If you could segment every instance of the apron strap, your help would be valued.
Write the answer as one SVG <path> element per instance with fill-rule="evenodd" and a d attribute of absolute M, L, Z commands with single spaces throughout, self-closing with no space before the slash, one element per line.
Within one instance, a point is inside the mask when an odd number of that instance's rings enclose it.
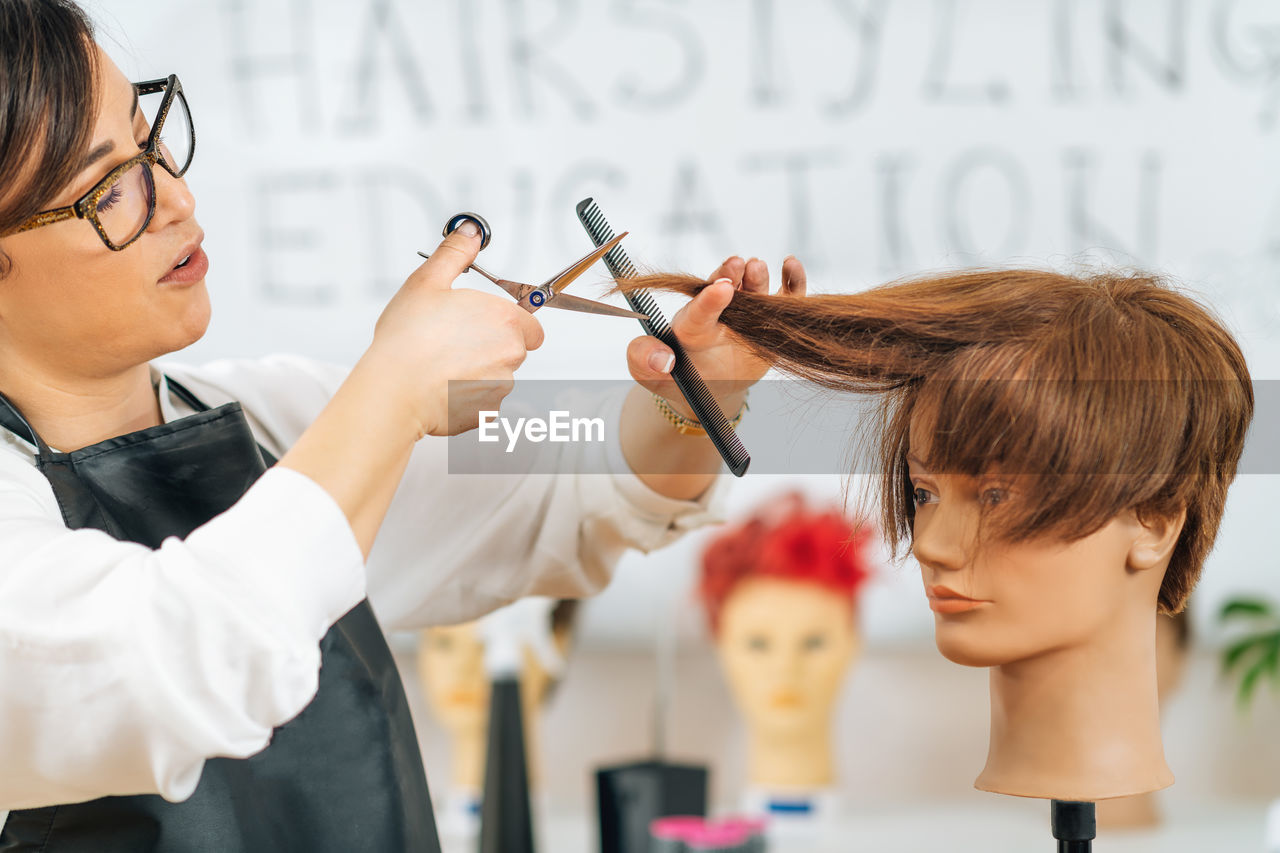
<path fill-rule="evenodd" d="M 211 408 L 197 397 L 186 387 L 171 377 L 166 375 L 165 378 L 169 388 L 178 398 L 197 412 L 207 411 Z M 266 466 L 269 468 L 275 465 L 278 459 L 259 443 L 256 443 Z"/>
<path fill-rule="evenodd" d="M 48 450 L 43 442 L 19 411 L 4 395 L 0 393 L 0 426 L 6 429 L 35 446 L 42 452 Z"/>
<path fill-rule="evenodd" d="M 206 404 L 197 397 L 188 389 L 176 380 L 166 375 L 165 377 L 168 387 L 172 393 L 197 412 L 208 411 L 211 407 Z"/>

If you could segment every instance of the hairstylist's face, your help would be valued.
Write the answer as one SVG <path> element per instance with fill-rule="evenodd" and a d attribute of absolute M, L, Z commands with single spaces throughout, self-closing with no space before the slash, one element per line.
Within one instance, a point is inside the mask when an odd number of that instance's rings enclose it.
<path fill-rule="evenodd" d="M 1119 515 L 1094 533 L 1069 543 L 1048 537 L 1010 544 L 978 533 L 982 510 L 1020 499 L 1019 477 L 973 477 L 932 472 L 920 461 L 929 455 L 913 429 L 909 471 L 915 505 L 913 553 L 920 564 L 925 591 L 934 614 L 937 649 L 953 662 L 974 666 L 1003 665 L 1083 644 L 1125 620 L 1118 618 L 1126 608 L 1138 608 L 1154 616 L 1158 591 L 1173 543 L 1161 528 L 1149 529 L 1130 512 Z"/>
<path fill-rule="evenodd" d="M 737 584 L 722 608 L 717 643 L 718 654 L 732 693 L 750 728 L 767 735 L 790 735 L 827 726 L 847 669 L 858 647 L 851 601 L 847 598 L 813 583 L 765 577 L 746 579 Z"/>
<path fill-rule="evenodd" d="M 194 217 L 195 202 L 184 181 L 155 167 L 156 212 L 146 231 L 136 242 L 117 252 L 108 249 L 89 222 L 71 219 L 6 237 L 0 244 L 12 260 L 12 272 L 0 282 L 0 348 L 37 369 L 73 376 L 108 376 L 199 340 L 208 325 L 210 309 L 203 275 L 197 281 L 177 281 L 168 275 L 183 258 L 198 249 L 203 234 Z M 135 111 L 134 88 L 113 62 L 99 50 L 98 109 L 90 152 L 109 146 L 109 152 L 87 164 L 62 192 L 43 206 L 50 209 L 74 202 L 114 167 L 144 148 L 150 128 L 140 111 Z"/>

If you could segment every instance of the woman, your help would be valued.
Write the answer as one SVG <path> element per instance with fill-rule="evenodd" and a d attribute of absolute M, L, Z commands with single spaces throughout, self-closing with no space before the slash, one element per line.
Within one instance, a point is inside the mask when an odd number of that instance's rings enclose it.
<path fill-rule="evenodd" d="M 409 279 L 377 322 L 372 344 L 349 373 L 290 358 L 157 370 L 150 361 L 199 339 L 209 319 L 205 254 L 184 174 L 195 142 L 177 77 L 134 86 L 97 47 L 83 13 L 69 0 L 0 0 L 0 579 L 0 808 L 12 808 L 0 839 L 2 850 L 431 850 L 437 846 L 421 764 L 397 674 L 365 594 L 376 599 L 384 626 L 409 627 L 471 618 L 523 594 L 580 595 L 599 589 L 624 546 L 652 548 L 704 519 L 711 474 L 714 451 L 703 437 L 678 435 L 648 394 L 661 393 L 685 418 L 691 415 L 667 376 L 672 354 L 655 339 L 637 339 L 627 351 L 632 374 L 642 383 L 621 405 L 621 444 L 630 466 L 646 476 L 513 478 L 501 484 L 444 479 L 441 436 L 473 428 L 480 410 L 497 408 L 526 352 L 542 343 L 540 324 L 508 299 L 449 287 L 480 249 L 474 229 L 456 230 Z M 736 380 L 720 402 L 733 412 L 764 366 L 723 339 L 715 320 L 736 287 L 768 291 L 764 265 L 731 258 L 716 275 L 724 281 L 673 321 L 706 377 Z M 565 472 L 587 467 L 586 449 L 561 444 Z M 484 379 L 466 400 L 446 395 L 449 380 Z M 163 101 L 152 128 L 138 102 Z M 803 271 L 787 268 L 788 289 L 803 290 Z"/>

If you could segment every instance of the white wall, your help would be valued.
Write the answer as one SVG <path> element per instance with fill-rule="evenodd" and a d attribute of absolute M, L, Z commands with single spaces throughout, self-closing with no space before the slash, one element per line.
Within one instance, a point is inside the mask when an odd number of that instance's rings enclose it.
<path fill-rule="evenodd" d="M 589 247 L 572 213 L 576 200 L 593 194 L 643 265 L 707 272 L 729 253 L 762 256 L 776 268 L 789 251 L 806 260 L 817 290 L 854 290 L 909 271 L 978 263 L 1115 261 L 1166 270 L 1211 300 L 1241 337 L 1258 378 L 1280 378 L 1280 6 L 1270 0 L 898 0 L 448 0 L 220 0 L 89 2 L 109 51 L 134 80 L 179 72 L 199 131 L 190 181 L 207 235 L 216 319 L 190 359 L 289 350 L 349 362 L 362 350 L 380 306 L 455 210 L 480 210 L 496 230 L 484 264 L 510 278 L 541 280 Z M 1236 590 L 1279 589 L 1271 516 L 1277 477 L 1253 475 L 1239 481 L 1201 590 L 1203 624 L 1222 597 Z M 629 559 L 616 586 L 588 614 L 587 635 L 629 643 L 647 639 L 656 614 L 684 602 L 693 546 L 687 543 L 646 559 Z M 528 377 L 624 376 L 624 347 L 637 330 L 629 322 L 544 314 L 549 340 L 522 371 Z M 931 624 L 910 567 L 884 573 L 864 607 L 872 642 L 928 644 Z M 789 484 L 785 477 L 746 478 L 731 501 L 736 511 Z M 839 478 L 806 478 L 803 486 L 835 496 Z"/>

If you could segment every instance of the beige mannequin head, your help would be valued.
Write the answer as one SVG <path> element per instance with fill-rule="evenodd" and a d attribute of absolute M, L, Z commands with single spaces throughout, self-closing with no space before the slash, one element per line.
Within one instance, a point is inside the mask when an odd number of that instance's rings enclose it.
<path fill-rule="evenodd" d="M 722 608 L 716 644 L 718 656 L 733 696 L 749 727 L 781 736 L 826 726 L 849 666 L 860 648 L 853 603 L 848 597 L 810 582 L 764 577 L 739 582 Z"/>
<path fill-rule="evenodd" d="M 485 646 L 476 621 L 454 626 L 429 628 L 421 633 L 418 659 L 419 673 L 428 705 L 433 715 L 450 736 L 454 753 L 454 785 L 478 791 L 483 783 L 484 747 L 487 738 L 490 692 L 490 680 L 485 668 Z M 520 679 L 522 706 L 527 730 L 532 734 L 541 709 L 555 686 L 555 681 L 533 652 L 526 647 Z M 551 613 L 552 636 L 561 654 L 567 654 L 571 641 L 577 601 L 564 600 Z M 534 749 L 534 743 L 527 738 L 527 749 Z"/>
<path fill-rule="evenodd" d="M 701 590 L 724 674 L 748 729 L 752 784 L 764 786 L 817 787 L 831 783 L 829 733 L 831 716 L 849 666 L 859 650 L 855 594 L 867 574 L 860 549 L 869 536 L 837 513 L 806 510 L 798 496 L 789 496 L 713 541 L 704 555 Z"/>
<path fill-rule="evenodd" d="M 979 269 L 935 274 L 854 293 L 786 300 L 739 290 L 718 319 L 771 365 L 829 388 L 873 395 L 881 405 L 867 432 L 879 473 L 883 526 L 891 541 L 912 543 L 935 614 L 937 644 L 948 659 L 991 668 L 991 746 L 979 788 L 1026 796 L 1089 801 L 1153 790 L 1172 783 L 1160 738 L 1155 666 L 1155 614 L 1178 612 L 1194 586 L 1219 527 L 1254 409 L 1254 391 L 1241 347 L 1209 309 L 1158 277 L 1125 269 L 1075 274 L 1030 269 Z M 698 293 L 706 283 L 676 276 L 655 276 L 624 285 Z"/>
<path fill-rule="evenodd" d="M 1020 476 L 974 476 L 934 473 L 913 454 L 907 457 L 915 507 L 912 551 L 921 568 L 923 582 L 935 620 L 935 639 L 940 652 L 955 663 L 984 667 L 1005 664 L 1084 644 L 1108 633 L 1126 612 L 1154 612 L 1166 570 L 1183 524 L 1184 513 L 1141 520 L 1129 509 L 1086 536 L 1069 541 L 1046 535 L 1014 542 L 983 535 L 985 527 L 1006 502 L 1016 502 L 1036 483 Z"/>

